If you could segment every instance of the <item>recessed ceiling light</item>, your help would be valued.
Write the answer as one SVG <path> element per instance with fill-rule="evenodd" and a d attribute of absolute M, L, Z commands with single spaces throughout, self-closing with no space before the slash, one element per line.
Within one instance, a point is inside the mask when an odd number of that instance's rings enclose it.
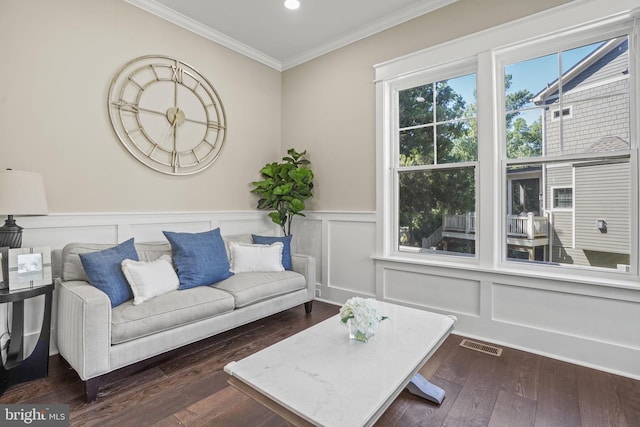
<path fill-rule="evenodd" d="M 299 1 L 297 0 L 285 0 L 284 4 L 286 8 L 293 10 L 298 9 L 300 5 Z"/>

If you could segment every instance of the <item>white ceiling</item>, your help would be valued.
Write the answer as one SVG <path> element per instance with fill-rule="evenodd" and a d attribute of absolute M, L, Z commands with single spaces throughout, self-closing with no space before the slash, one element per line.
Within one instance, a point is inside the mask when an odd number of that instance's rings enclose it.
<path fill-rule="evenodd" d="M 284 7 L 284 0 L 124 0 L 138 7 L 279 70 L 285 70 L 333 50 L 458 0 L 299 0 L 301 5 L 298 10 L 289 10 Z"/>

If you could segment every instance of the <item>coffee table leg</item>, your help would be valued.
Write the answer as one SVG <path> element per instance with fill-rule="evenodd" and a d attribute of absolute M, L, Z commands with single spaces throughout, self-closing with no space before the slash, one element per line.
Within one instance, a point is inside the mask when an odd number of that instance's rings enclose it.
<path fill-rule="evenodd" d="M 288 424 L 298 427 L 311 427 L 315 425 L 306 420 L 258 391 L 243 382 L 235 377 L 231 376 L 228 380 L 229 384 L 238 390 L 244 393 L 273 412 L 277 414 L 286 420 Z"/>

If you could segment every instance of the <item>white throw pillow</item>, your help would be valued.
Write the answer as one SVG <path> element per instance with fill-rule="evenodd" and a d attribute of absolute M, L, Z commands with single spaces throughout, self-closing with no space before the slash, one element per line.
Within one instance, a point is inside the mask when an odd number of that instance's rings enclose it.
<path fill-rule="evenodd" d="M 231 261 L 231 267 L 230 271 L 234 273 L 249 272 L 276 272 L 285 271 L 282 262 L 282 254 L 284 246 L 282 242 L 276 242 L 270 245 L 258 244 L 250 244 L 232 241 L 230 241 L 229 246 Z"/>
<path fill-rule="evenodd" d="M 273 235 L 273 232 L 268 230 L 257 233 L 247 233 L 239 234 L 223 235 L 222 238 L 225 244 L 225 247 L 229 260 L 231 260 L 231 255 L 229 247 L 230 242 L 234 241 L 234 242 L 251 244 L 255 243 L 253 241 L 252 234 L 257 234 L 267 236 Z"/>
<path fill-rule="evenodd" d="M 134 297 L 133 305 L 138 305 L 155 297 L 177 289 L 179 285 L 179 280 L 176 272 L 173 267 L 170 255 L 164 255 L 153 261 L 147 262 L 128 259 L 123 260 L 121 264 L 122 270 L 132 290 Z"/>

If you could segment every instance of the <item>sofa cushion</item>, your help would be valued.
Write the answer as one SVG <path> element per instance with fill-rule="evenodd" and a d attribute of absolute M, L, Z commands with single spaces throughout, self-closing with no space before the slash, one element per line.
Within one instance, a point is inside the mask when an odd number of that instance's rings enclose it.
<path fill-rule="evenodd" d="M 280 242 L 276 242 L 270 245 L 252 244 L 234 242 L 230 242 L 229 246 L 231 255 L 231 270 L 233 273 L 250 272 L 276 272 L 285 271 L 282 262 L 282 258 L 283 244 Z"/>
<path fill-rule="evenodd" d="M 112 344 L 118 344 L 166 330 L 179 327 L 184 325 L 225 313 L 233 311 L 234 307 L 234 300 L 232 296 L 225 292 L 212 287 L 205 286 L 182 290 L 177 290 L 156 297 L 140 305 L 134 305 L 132 301 L 128 301 L 112 310 L 112 317 L 111 340 Z"/>
<path fill-rule="evenodd" d="M 170 243 L 166 241 L 161 242 L 154 242 L 136 243 L 136 251 L 138 252 L 139 260 L 142 261 L 153 261 L 159 258 L 164 255 L 168 255 L 170 256 L 172 252 Z"/>
<path fill-rule="evenodd" d="M 281 272 L 253 272 L 239 273 L 219 283 L 214 286 L 218 289 L 229 292 L 234 298 L 236 308 L 247 306 L 277 296 L 292 292 L 306 287 L 306 281 L 303 275 L 292 271 L 285 271 Z"/>
<path fill-rule="evenodd" d="M 82 264 L 91 284 L 108 295 L 112 307 L 116 307 L 124 302 L 133 298 L 133 293 L 121 268 L 121 262 L 127 259 L 138 261 L 138 255 L 135 249 L 133 238 L 113 247 L 99 251 L 79 254 Z"/>
<path fill-rule="evenodd" d="M 171 244 L 173 263 L 180 280 L 180 290 L 188 289 L 193 287 L 210 285 L 225 279 L 231 276 L 229 261 L 219 228 L 207 232 L 195 233 L 181 233 L 162 231 Z"/>
<path fill-rule="evenodd" d="M 121 264 L 122 270 L 131 288 L 134 298 L 133 304 L 138 305 L 155 297 L 177 289 L 179 285 L 179 280 L 171 262 L 171 257 L 165 254 L 153 261 L 134 261 L 130 259 L 125 259 Z"/>
<path fill-rule="evenodd" d="M 79 254 L 94 252 L 114 247 L 116 244 L 80 243 L 68 243 L 62 250 L 62 267 L 61 276 L 64 281 L 73 281 L 77 280 L 84 281 L 89 281 L 81 262 Z M 169 243 L 165 241 L 163 242 L 156 242 L 136 243 L 135 246 L 140 261 L 151 261 L 156 259 L 165 254 L 171 255 L 171 247 Z"/>
<path fill-rule="evenodd" d="M 292 270 L 291 249 L 291 245 L 292 235 L 282 237 L 270 236 L 252 235 L 252 239 L 254 243 L 259 244 L 271 244 L 275 242 L 282 242 L 284 246 L 282 254 L 282 261 L 283 267 L 287 270 Z"/>

